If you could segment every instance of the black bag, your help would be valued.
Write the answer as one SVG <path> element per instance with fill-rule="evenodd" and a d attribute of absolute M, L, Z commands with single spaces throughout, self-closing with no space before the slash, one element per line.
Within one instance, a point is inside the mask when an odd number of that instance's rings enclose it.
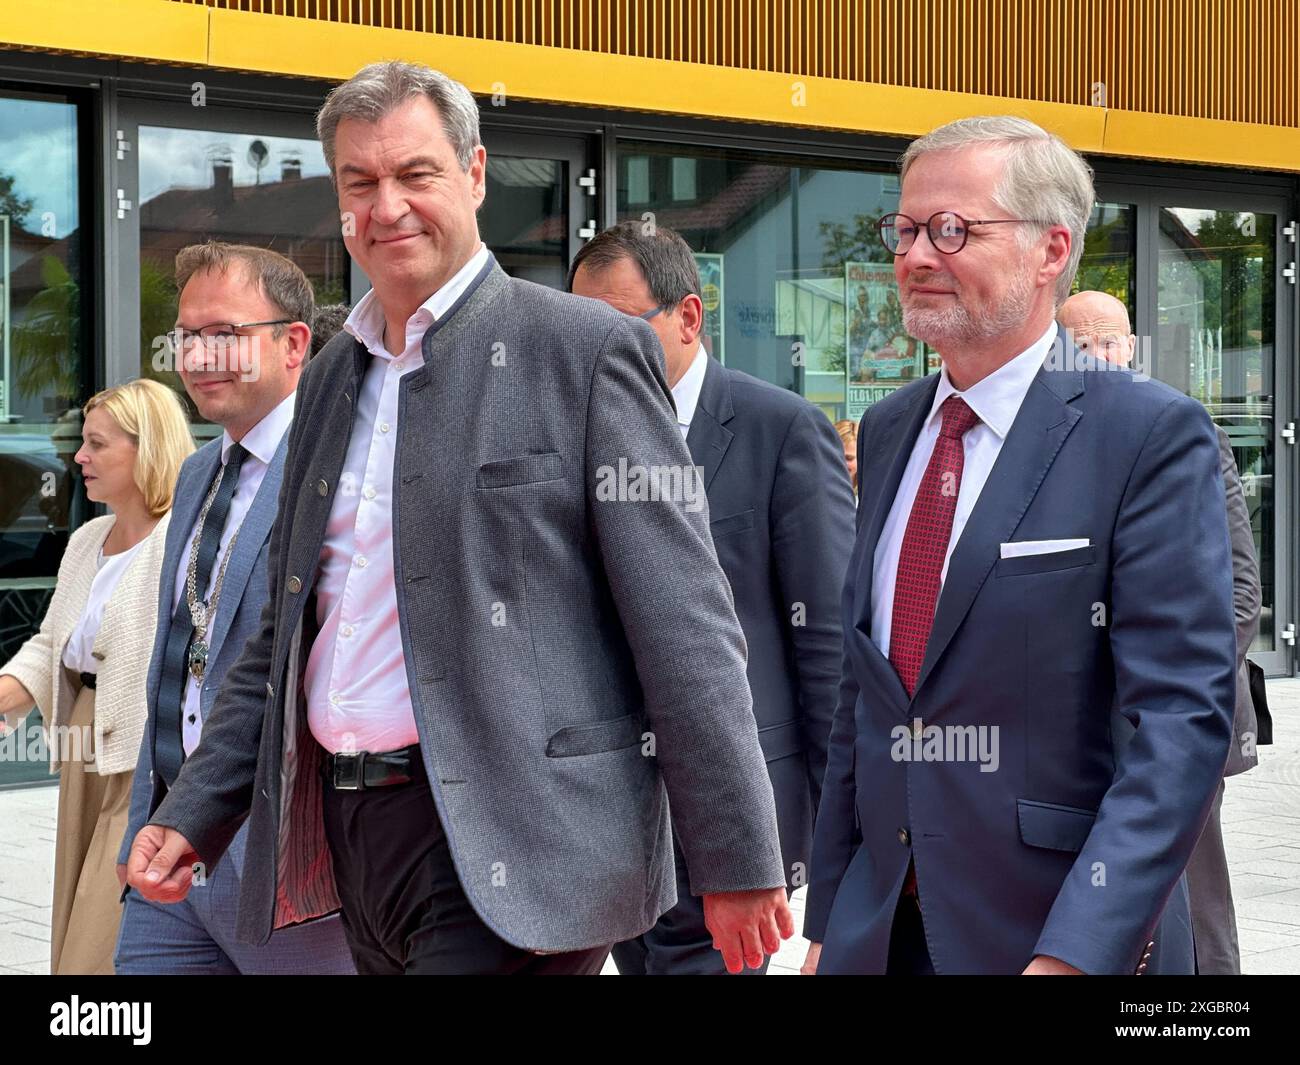
<path fill-rule="evenodd" d="M 1268 708 L 1264 670 L 1257 664 L 1247 657 L 1246 662 L 1248 672 L 1250 693 L 1257 720 L 1256 739 L 1256 746 L 1273 744 L 1271 713 Z"/>

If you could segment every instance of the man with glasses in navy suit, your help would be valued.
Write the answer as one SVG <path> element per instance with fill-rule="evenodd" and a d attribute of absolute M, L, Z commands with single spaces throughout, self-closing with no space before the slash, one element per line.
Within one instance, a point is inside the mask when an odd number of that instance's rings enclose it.
<path fill-rule="evenodd" d="M 906 331 L 939 351 L 943 371 L 901 388 L 865 413 L 857 440 L 860 494 L 857 539 L 843 595 L 845 663 L 815 835 L 804 933 L 813 943 L 804 971 L 905 974 L 970 973 L 1030 974 L 1192 972 L 1192 941 L 1183 871 L 1204 824 L 1228 755 L 1235 690 L 1235 651 L 1229 542 L 1217 443 L 1205 408 L 1167 386 L 1080 354 L 1058 334 L 1054 308 L 1070 291 L 1094 197 L 1088 166 L 1059 140 L 1022 118 L 1000 117 L 956 121 L 914 142 L 903 156 L 900 211 L 880 220 L 881 239 L 894 260 Z"/>

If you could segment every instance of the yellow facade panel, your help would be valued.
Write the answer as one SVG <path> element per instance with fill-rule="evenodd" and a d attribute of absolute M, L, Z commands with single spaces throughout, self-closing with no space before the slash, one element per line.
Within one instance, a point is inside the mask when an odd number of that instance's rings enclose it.
<path fill-rule="evenodd" d="M 207 63 L 207 39 L 210 11 L 202 6 L 177 4 L 168 0 L 40 0 L 36 2 L 0 1 L 0 43 L 27 48 L 169 62 L 189 66 Z"/>
<path fill-rule="evenodd" d="M 486 5 L 450 0 L 242 0 L 248 11 L 227 0 L 46 0 L 0 4 L 0 42 L 29 49 L 66 51 L 338 81 L 372 60 L 400 58 L 436 65 L 480 93 L 530 100 L 912 138 L 956 116 L 1013 112 L 1036 120 L 1085 152 L 1300 172 L 1300 75 L 1295 71 L 1300 4 L 1290 0 L 1228 0 L 1217 23 L 1207 0 L 1168 5 L 1150 0 L 811 0 L 745 5 L 732 14 L 681 0 L 510 0 Z"/>

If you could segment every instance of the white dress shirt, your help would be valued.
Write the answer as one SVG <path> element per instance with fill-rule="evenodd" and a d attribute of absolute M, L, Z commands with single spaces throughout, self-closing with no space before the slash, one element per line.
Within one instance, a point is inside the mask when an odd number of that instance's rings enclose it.
<path fill-rule="evenodd" d="M 86 605 L 66 644 L 62 658 L 63 664 L 74 672 L 99 674 L 99 661 L 93 657 L 94 644 L 102 623 L 104 610 L 118 583 L 146 539 L 142 539 L 127 550 L 105 557 L 101 547 L 98 553 L 97 568 Z"/>
<path fill-rule="evenodd" d="M 708 354 L 701 343 L 690 365 L 678 382 L 671 389 L 677 414 L 677 423 L 684 440 L 687 435 L 702 391 L 707 365 Z"/>
<path fill-rule="evenodd" d="M 264 479 L 268 468 L 293 418 L 295 394 L 290 394 L 248 432 L 240 442 L 247 453 L 239 470 L 238 480 L 222 532 L 207 589 L 199 590 L 205 601 L 210 597 L 230 544 L 241 526 Z M 182 743 L 187 758 L 199 744 L 203 724 L 200 708 L 200 685 L 189 673 L 185 688 L 182 721 Z M 185 595 L 191 549 L 199 530 L 197 523 L 186 539 L 174 579 L 172 615 Z M 222 432 L 221 460 L 224 467 L 234 443 L 228 432 Z M 211 636 L 211 621 L 207 633 Z"/>
<path fill-rule="evenodd" d="M 963 438 L 963 470 L 948 544 L 941 573 L 940 595 L 950 559 L 1034 378 L 1050 350 L 1057 328 L 1054 321 L 1036 343 L 964 392 L 957 391 L 943 367 L 932 406 L 916 440 L 874 553 L 871 614 L 871 635 L 882 655 L 888 657 L 896 576 L 903 538 L 918 488 L 929 463 L 941 426 L 940 407 L 949 396 L 959 394 L 980 420 Z"/>
<path fill-rule="evenodd" d="M 384 346 L 385 317 L 373 290 L 360 299 L 343 326 L 372 353 L 357 400 L 352 431 L 328 522 L 316 586 L 318 633 L 308 657 L 305 677 L 309 727 L 317 742 L 329 753 L 344 751 L 388 752 L 419 742 L 399 624 L 392 536 L 392 486 L 397 442 L 400 377 L 423 365 L 422 338 L 429 327 L 449 310 L 488 261 L 489 253 L 481 243 L 478 250 L 443 287 L 426 300 L 407 321 L 403 353 L 395 357 Z"/>

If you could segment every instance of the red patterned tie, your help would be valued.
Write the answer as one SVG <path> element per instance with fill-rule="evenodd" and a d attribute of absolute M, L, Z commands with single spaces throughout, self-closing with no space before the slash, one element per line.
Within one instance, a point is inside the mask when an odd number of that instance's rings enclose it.
<path fill-rule="evenodd" d="M 899 554 L 891 619 L 889 658 L 910 697 L 913 693 L 922 667 L 940 589 L 940 579 L 951 534 L 964 463 L 963 435 L 981 421 L 959 395 L 950 395 L 941 406 L 941 430 L 913 503 Z"/>

